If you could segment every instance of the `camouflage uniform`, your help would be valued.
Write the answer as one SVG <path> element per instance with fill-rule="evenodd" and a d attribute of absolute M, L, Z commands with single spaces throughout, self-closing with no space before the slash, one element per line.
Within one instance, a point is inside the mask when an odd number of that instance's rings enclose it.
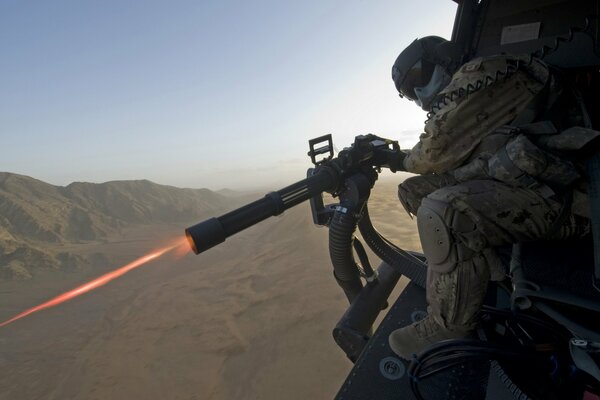
<path fill-rule="evenodd" d="M 399 185 L 399 199 L 408 212 L 416 215 L 423 248 L 428 260 L 427 298 L 429 305 L 429 316 L 446 332 L 439 336 L 416 323 L 416 334 L 422 341 L 418 343 L 411 342 L 405 328 L 393 333 L 389 340 L 393 350 L 407 358 L 433 341 L 466 335 L 474 328 L 489 280 L 502 280 L 506 273 L 493 247 L 548 237 L 564 237 L 583 234 L 588 230 L 589 220 L 565 208 L 576 203 L 563 200 L 580 177 L 576 166 L 536 145 L 540 140 L 508 126 L 537 126 L 531 123 L 550 111 L 565 92 L 545 64 L 537 59 L 504 55 L 476 59 L 462 66 L 454 75 L 451 82 L 440 94 L 446 100 L 433 110 L 420 139 L 404 160 L 405 170 L 422 175 L 409 178 Z M 586 129 L 589 138 L 595 138 L 599 133 Z M 572 117 L 568 124 L 578 124 L 577 117 Z"/>

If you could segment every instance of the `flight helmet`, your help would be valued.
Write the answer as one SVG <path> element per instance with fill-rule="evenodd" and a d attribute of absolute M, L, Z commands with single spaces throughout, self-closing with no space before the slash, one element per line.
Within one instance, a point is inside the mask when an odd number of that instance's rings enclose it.
<path fill-rule="evenodd" d="M 439 92 L 448 85 L 452 76 L 459 66 L 461 58 L 454 44 L 438 36 L 428 36 L 414 41 L 405 49 L 398 56 L 392 68 L 392 79 L 401 97 L 406 97 L 415 102 L 425 110 L 429 110 Z"/>

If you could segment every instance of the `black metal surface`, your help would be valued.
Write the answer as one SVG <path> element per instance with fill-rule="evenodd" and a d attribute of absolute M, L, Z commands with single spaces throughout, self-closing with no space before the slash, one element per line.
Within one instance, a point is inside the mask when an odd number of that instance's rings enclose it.
<path fill-rule="evenodd" d="M 393 330 L 413 322 L 411 318 L 418 318 L 425 315 L 426 304 L 423 289 L 413 284 L 409 284 L 388 312 L 386 317 L 369 342 L 336 397 L 337 400 L 361 399 L 413 399 L 408 378 L 406 373 L 408 362 L 400 359 L 390 349 L 387 338 Z"/>
<path fill-rule="evenodd" d="M 326 168 L 322 168 L 318 173 L 275 192 L 271 192 L 261 199 L 255 201 L 221 216 L 207 220 L 186 229 L 186 235 L 192 243 L 192 248 L 196 254 L 208 249 L 222 242 L 228 237 L 233 235 L 270 217 L 277 215 L 294 206 L 334 187 L 336 182 L 333 174 Z M 216 236 L 211 239 L 211 235 Z"/>
<path fill-rule="evenodd" d="M 361 399 L 376 400 L 414 400 L 407 371 L 408 362 L 397 357 L 391 350 L 388 344 L 388 336 L 394 330 L 411 323 L 426 315 L 425 290 L 414 284 L 410 283 L 400 295 L 369 342 L 336 396 L 336 400 L 357 400 Z M 457 367 L 452 370 L 452 374 L 428 379 L 427 383 L 422 384 L 422 392 L 426 399 L 445 399 L 452 398 L 459 399 L 468 398 L 455 394 L 449 394 L 453 386 L 460 386 L 462 393 L 469 393 L 469 386 L 479 383 L 472 377 L 479 372 L 465 368 Z M 493 371 L 488 382 L 488 389 L 485 400 L 505 400 L 514 399 Z"/>
<path fill-rule="evenodd" d="M 591 218 L 593 239 L 595 274 L 595 282 L 597 287 L 600 283 L 600 153 L 592 157 L 588 162 L 587 166 L 588 174 L 590 181 L 589 190 L 591 213 Z"/>
<path fill-rule="evenodd" d="M 334 339 L 338 345 L 342 348 L 350 360 L 356 361 L 368 341 L 370 332 L 374 322 L 379 314 L 385 306 L 389 296 L 396 285 L 401 275 L 396 269 L 382 262 L 377 271 L 378 279 L 366 285 L 354 300 L 342 317 L 334 329 L 333 333 Z"/>
<path fill-rule="evenodd" d="M 312 162 L 315 166 L 321 164 L 324 160 L 328 160 L 333 158 L 334 152 L 332 138 L 332 134 L 328 134 L 320 137 L 309 140 L 309 150 L 308 154 L 310 157 Z M 328 155 L 317 161 L 316 156 L 326 154 Z M 316 146 L 321 145 L 326 142 L 326 144 L 322 146 L 318 147 Z"/>
<path fill-rule="evenodd" d="M 220 221 L 216 218 L 210 218 L 185 230 L 186 236 L 191 247 L 195 254 L 198 254 L 223 242 L 224 242 L 227 236 Z"/>
<path fill-rule="evenodd" d="M 598 19 L 592 16 L 597 15 L 600 2 L 596 0 L 577 1 L 567 0 L 541 0 L 528 2 L 516 0 L 487 0 L 482 2 L 483 10 L 478 19 L 482 30 L 472 38 L 472 44 L 474 51 L 473 57 L 492 55 L 503 53 L 518 54 L 531 54 L 535 53 L 540 57 L 543 46 L 547 46 L 544 59 L 547 63 L 564 68 L 569 68 L 587 66 L 596 66 L 600 64 L 600 56 L 598 52 Z M 507 27 L 540 22 L 538 35 L 533 39 L 501 44 L 502 32 Z"/>
<path fill-rule="evenodd" d="M 381 138 L 371 134 L 357 136 L 353 145 L 341 151 L 336 159 L 332 159 L 333 147 L 330 134 L 310 141 L 310 155 L 318 166 L 316 172 L 305 179 L 284 188 L 278 191 L 269 193 L 263 198 L 239 208 L 217 218 L 218 224 L 213 221 L 207 225 L 201 223 L 186 229 L 186 235 L 190 241 L 192 249 L 198 254 L 201 248 L 205 250 L 224 241 L 228 237 L 264 220 L 316 196 L 321 196 L 322 192 L 330 192 L 334 197 L 339 195 L 343 203 L 345 196 L 353 200 L 362 200 L 363 192 L 351 190 L 354 184 L 360 186 L 362 181 L 368 181 L 371 187 L 377 177 L 378 168 L 385 167 L 393 171 L 397 170 L 404 155 L 401 151 L 397 142 Z M 206 236 L 203 230 L 208 227 L 217 234 L 218 238 L 212 241 L 208 240 L 202 243 L 196 243 L 196 239 Z M 316 155 L 326 153 L 330 155 L 321 161 L 314 160 Z M 322 141 L 327 141 L 328 145 L 321 148 L 314 147 Z M 317 209 L 321 206 L 316 199 L 311 205 Z M 355 194 L 359 195 L 357 199 L 352 198 Z M 368 191 L 363 199 L 368 198 Z"/>
<path fill-rule="evenodd" d="M 570 291 L 580 296 L 598 301 L 600 294 L 593 286 L 593 247 L 591 235 L 586 237 L 559 241 L 543 241 L 522 243 L 522 263 L 524 267 L 524 278 L 543 286 L 566 291 Z"/>

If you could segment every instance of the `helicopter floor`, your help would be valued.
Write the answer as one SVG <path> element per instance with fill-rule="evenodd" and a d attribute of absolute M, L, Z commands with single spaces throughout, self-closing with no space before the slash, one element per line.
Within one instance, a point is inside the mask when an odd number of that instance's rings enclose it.
<path fill-rule="evenodd" d="M 380 399 L 387 399 L 410 400 L 415 399 L 410 387 L 409 377 L 407 373 L 408 362 L 400 359 L 392 352 L 388 344 L 388 335 L 394 330 L 421 318 L 426 314 L 425 290 L 415 284 L 409 283 L 389 311 L 351 371 L 337 395 L 335 400 Z M 501 400 L 514 398 L 499 379 L 495 372 L 488 373 L 487 364 L 483 368 L 476 371 L 471 368 L 454 368 L 450 373 L 443 376 L 430 378 L 420 384 L 423 396 L 428 399 L 467 398 L 455 392 L 451 393 L 458 384 L 462 387 L 459 391 L 472 395 L 477 392 L 485 393 L 485 400 Z M 482 370 L 485 376 L 481 376 Z"/>

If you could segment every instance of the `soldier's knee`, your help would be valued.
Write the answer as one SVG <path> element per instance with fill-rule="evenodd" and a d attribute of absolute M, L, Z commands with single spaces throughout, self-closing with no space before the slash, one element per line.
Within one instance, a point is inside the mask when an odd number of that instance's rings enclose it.
<path fill-rule="evenodd" d="M 417 212 L 417 224 L 421 243 L 430 268 L 434 271 L 441 273 L 451 272 L 459 262 L 471 259 L 486 247 L 485 238 L 477 229 L 475 222 L 465 214 L 458 211 L 446 202 L 424 198 Z"/>

